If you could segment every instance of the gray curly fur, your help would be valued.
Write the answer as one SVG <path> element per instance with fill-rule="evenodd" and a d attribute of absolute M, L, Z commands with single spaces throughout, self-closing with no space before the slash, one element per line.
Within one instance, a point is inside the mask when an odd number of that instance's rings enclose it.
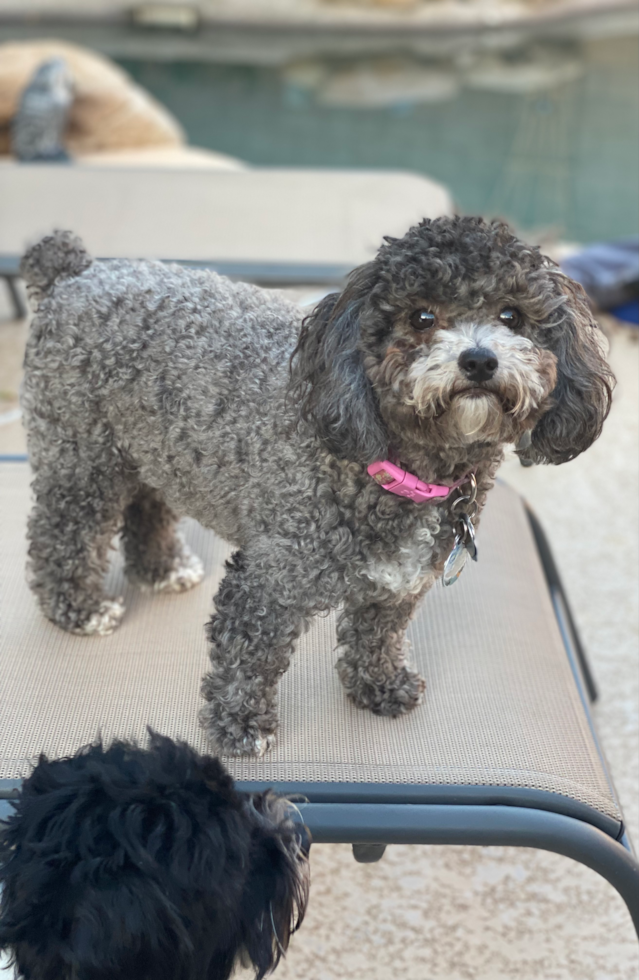
<path fill-rule="evenodd" d="M 36 501 L 29 523 L 30 581 L 46 616 L 68 631 L 108 632 L 123 611 L 102 593 L 107 551 L 113 532 L 122 528 L 129 575 L 156 586 L 190 560 L 175 532 L 176 515 L 190 515 L 235 545 L 206 631 L 211 645 L 211 669 L 203 681 L 202 725 L 221 752 L 261 754 L 271 745 L 277 726 L 277 683 L 287 668 L 297 636 L 314 614 L 343 605 L 338 624 L 339 676 L 352 702 L 382 715 L 401 715 L 419 704 L 425 683 L 407 664 L 404 631 L 420 597 L 440 575 L 454 538 L 450 501 L 418 503 L 390 494 L 367 475 L 366 464 L 392 455 L 423 481 L 448 484 L 475 468 L 481 510 L 506 444 L 532 432 L 530 455 L 537 461 L 561 462 L 579 454 L 598 436 L 609 407 L 612 382 L 583 292 L 536 250 L 515 239 L 505 225 L 467 217 L 423 222 L 400 240 L 387 240 L 373 261 L 353 272 L 342 293 L 325 298 L 303 324 L 300 309 L 273 293 L 207 273 L 149 262 L 92 263 L 79 240 L 64 231 L 45 239 L 26 254 L 22 269 L 38 308 L 27 345 L 23 398 Z M 467 337 L 494 340 L 501 364 L 493 380 L 470 390 L 456 363 Z M 426 305 L 436 313 L 438 326 L 427 335 L 412 328 L 410 313 Z M 517 306 L 523 322 L 511 332 L 497 318 L 503 306 Z"/>

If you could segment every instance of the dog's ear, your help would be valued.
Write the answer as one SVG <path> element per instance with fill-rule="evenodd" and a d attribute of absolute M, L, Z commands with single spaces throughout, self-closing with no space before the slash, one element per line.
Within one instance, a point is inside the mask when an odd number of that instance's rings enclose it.
<path fill-rule="evenodd" d="M 550 274 L 557 281 L 565 299 L 557 309 L 548 328 L 547 348 L 557 357 L 557 382 L 552 394 L 553 406 L 542 417 L 533 430 L 530 447 L 519 453 L 526 461 L 558 464 L 571 460 L 589 447 L 599 436 L 610 408 L 615 379 L 604 357 L 599 329 L 592 315 L 586 295 L 581 286 L 554 269 Z"/>
<path fill-rule="evenodd" d="M 309 845 L 302 842 L 298 832 L 281 830 L 275 833 L 264 828 L 255 830 L 251 858 L 251 869 L 244 886 L 242 902 L 242 945 L 256 969 L 256 980 L 260 980 L 275 969 L 288 947 L 291 935 L 302 924 L 308 899 L 309 881 L 307 859 Z"/>
<path fill-rule="evenodd" d="M 360 341 L 360 316 L 377 278 L 375 261 L 353 270 L 341 295 L 336 293 L 326 296 L 303 322 L 299 340 L 291 362 L 293 395 L 301 398 L 302 417 L 311 422 L 330 450 L 338 457 L 368 464 L 387 455 L 388 439 L 372 386 L 365 372 Z"/>

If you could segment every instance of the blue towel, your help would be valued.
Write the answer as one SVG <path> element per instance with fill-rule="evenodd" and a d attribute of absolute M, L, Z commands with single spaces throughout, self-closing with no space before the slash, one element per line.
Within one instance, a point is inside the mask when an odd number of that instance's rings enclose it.
<path fill-rule="evenodd" d="M 612 242 L 594 244 L 567 258 L 561 264 L 563 270 L 572 278 L 580 282 L 594 303 L 601 309 L 609 311 L 630 322 L 636 322 L 636 310 L 639 297 L 639 237 Z"/>

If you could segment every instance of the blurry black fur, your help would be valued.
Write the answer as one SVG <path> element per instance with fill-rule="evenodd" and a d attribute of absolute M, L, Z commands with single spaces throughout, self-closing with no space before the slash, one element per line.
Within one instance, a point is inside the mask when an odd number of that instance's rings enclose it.
<path fill-rule="evenodd" d="M 14 813 L 0 831 L 0 879 L 3 889 L 0 911 L 0 948 L 8 950 L 25 980 L 227 980 L 238 960 L 251 961 L 258 979 L 274 970 L 303 918 L 308 896 L 308 834 L 288 802 L 270 791 L 254 795 L 240 793 L 218 759 L 200 755 L 186 745 L 152 733 L 148 751 L 126 742 L 86 747 L 72 757 L 50 761 L 44 755 L 24 785 Z"/>

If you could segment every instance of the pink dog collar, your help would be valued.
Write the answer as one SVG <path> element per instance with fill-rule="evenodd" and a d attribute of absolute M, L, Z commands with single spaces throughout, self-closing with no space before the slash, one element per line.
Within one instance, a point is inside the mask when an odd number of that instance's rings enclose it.
<path fill-rule="evenodd" d="M 408 472 L 388 460 L 384 460 L 375 462 L 368 466 L 367 471 L 383 489 L 400 496 L 419 502 L 436 499 L 445 499 L 455 489 L 467 481 L 469 474 L 465 475 L 450 486 L 430 484 L 420 481 L 415 475 Z"/>

